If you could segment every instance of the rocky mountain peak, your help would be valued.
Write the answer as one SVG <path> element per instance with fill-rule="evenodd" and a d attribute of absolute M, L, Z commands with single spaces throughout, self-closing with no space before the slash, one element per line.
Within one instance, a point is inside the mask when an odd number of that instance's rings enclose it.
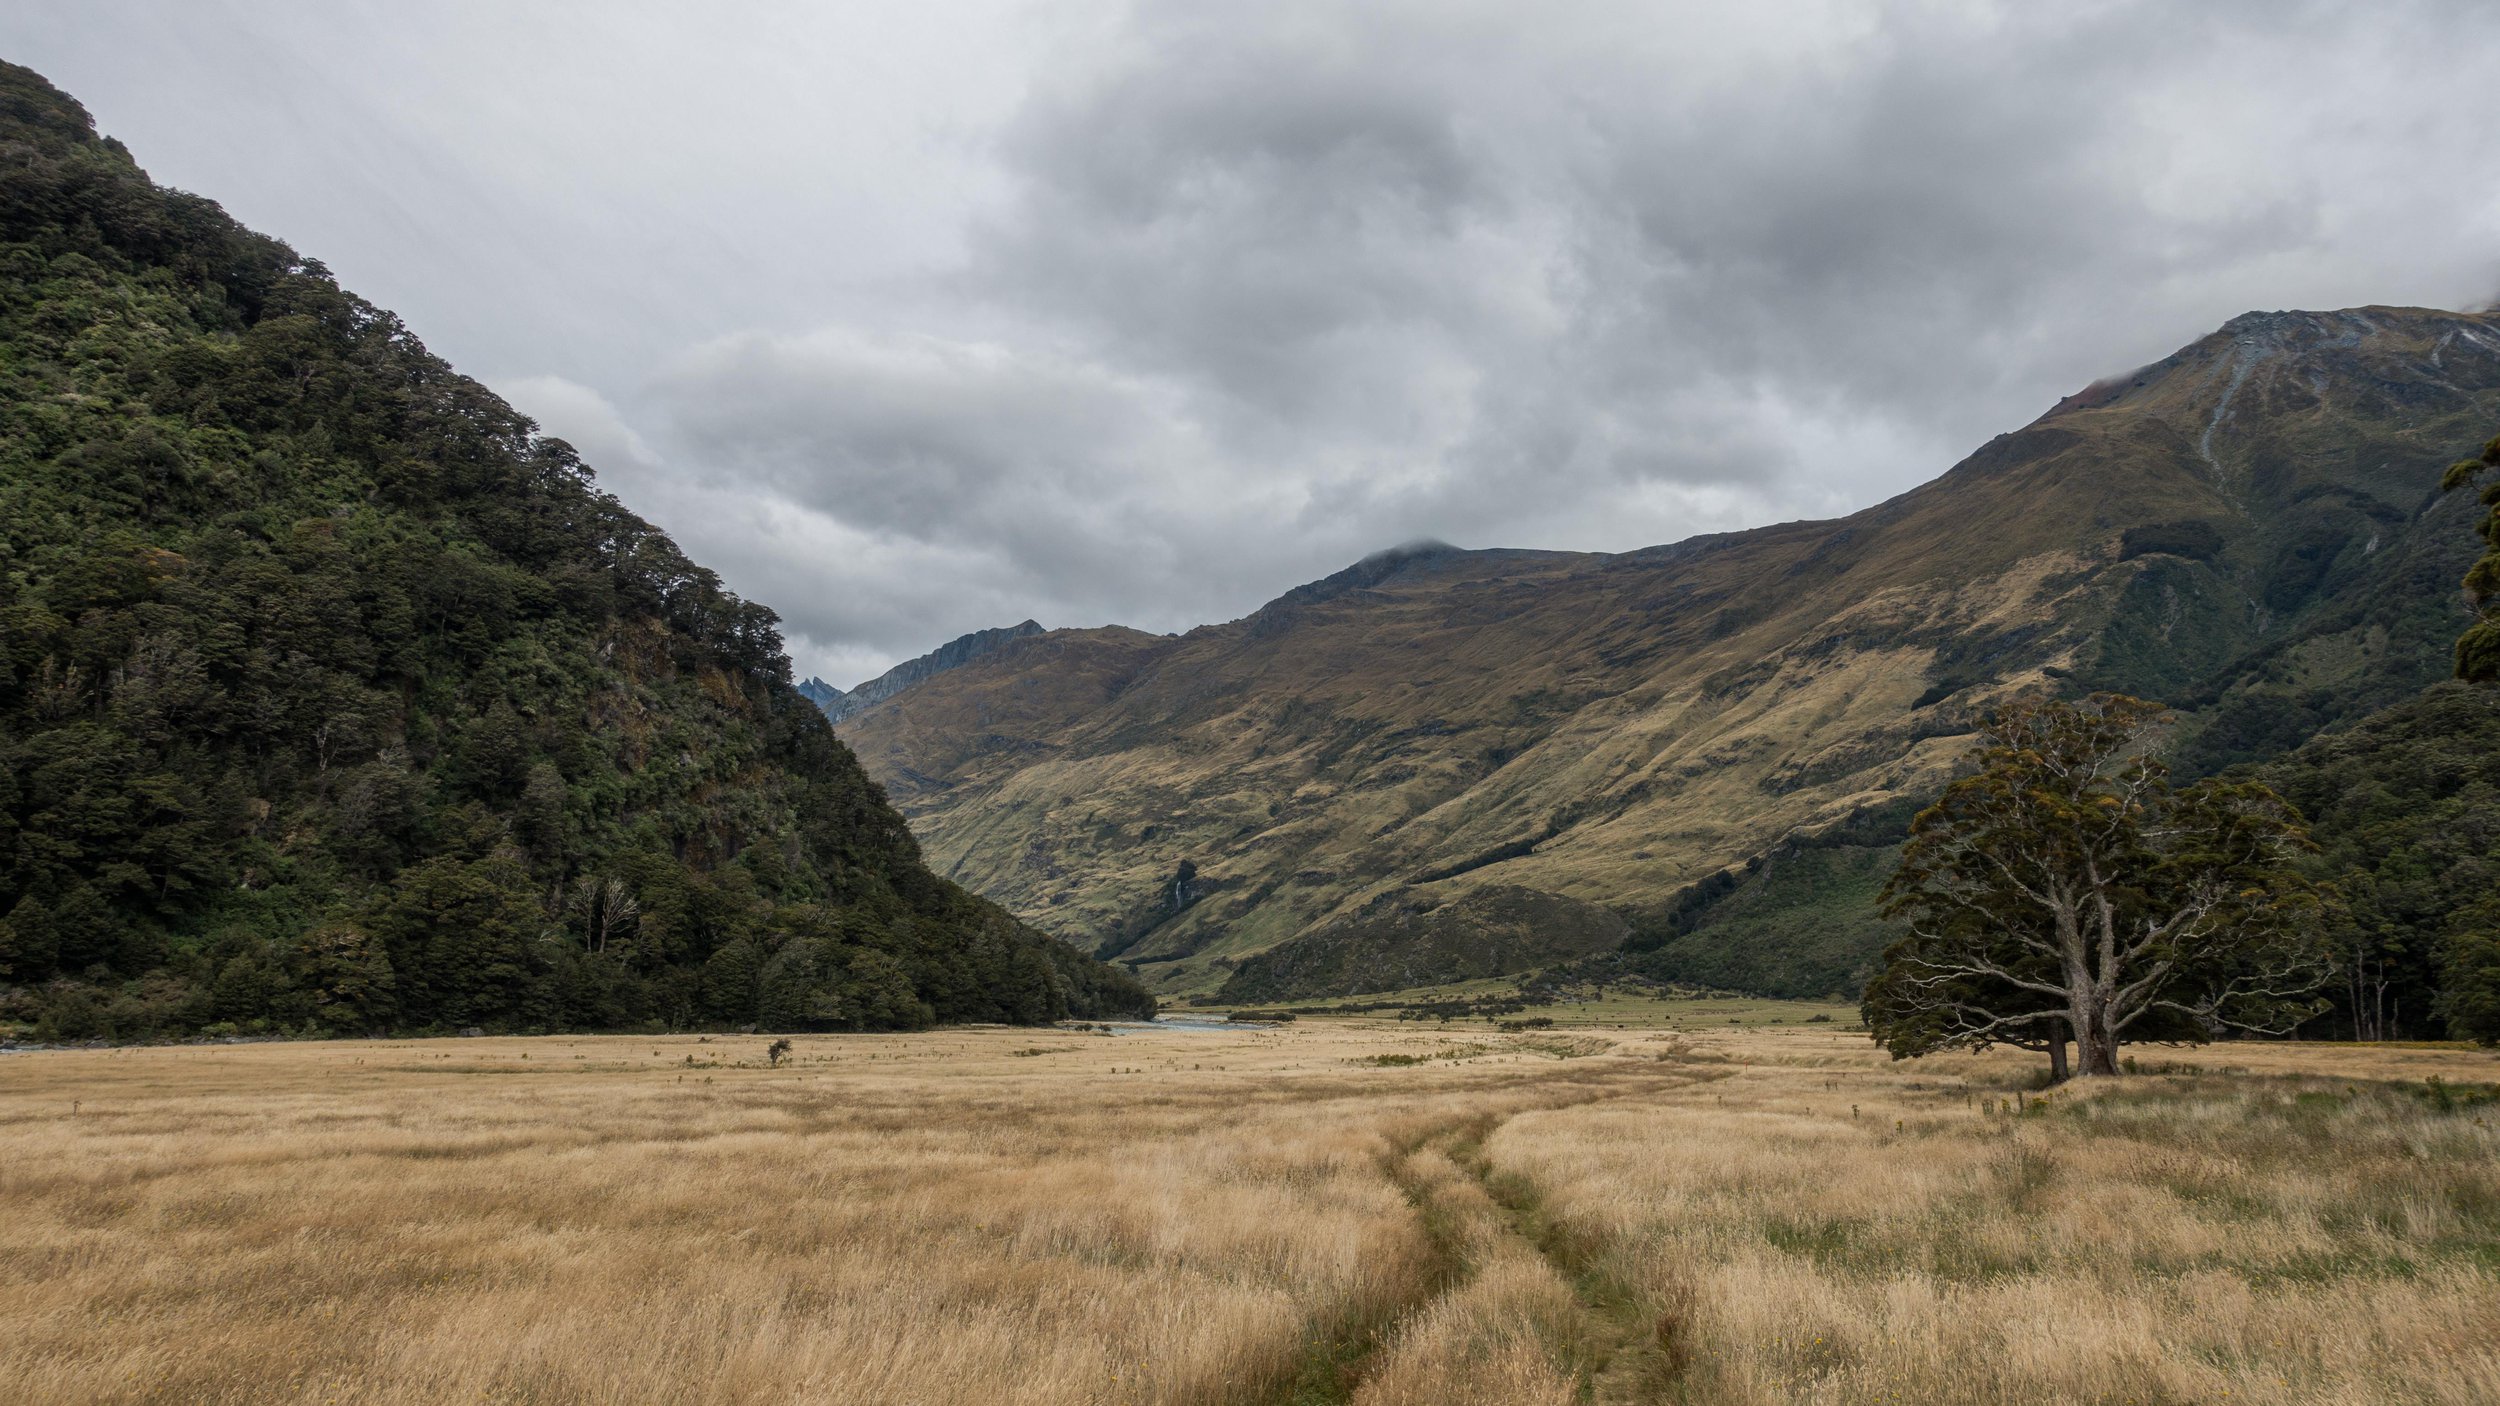
<path fill-rule="evenodd" d="M 982 630 L 963 635 L 928 653 L 903 663 L 845 693 L 816 679 L 809 682 L 822 690 L 822 695 L 801 689 L 833 721 L 840 722 L 874 706 L 923 681 L 996 652 L 1019 640 L 1045 633 L 1036 620 L 1027 619 L 1013 626 Z"/>

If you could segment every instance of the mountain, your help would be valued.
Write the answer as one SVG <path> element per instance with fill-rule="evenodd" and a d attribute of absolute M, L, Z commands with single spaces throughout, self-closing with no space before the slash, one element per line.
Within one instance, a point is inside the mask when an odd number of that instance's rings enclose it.
<path fill-rule="evenodd" d="M 1030 1021 L 1152 1009 L 1136 984 L 927 871 L 910 831 L 791 679 L 771 612 L 739 599 L 594 483 L 573 452 L 436 358 L 390 315 L 341 290 L 319 265 L 238 226 L 207 200 L 159 188 L 68 98 L 25 69 L 0 64 L 0 641 L 0 1023 L 60 1038 L 247 1031 L 764 1025 L 786 1028 L 914 1026 L 936 1020 Z"/>
<path fill-rule="evenodd" d="M 1849 989 L 1882 938 L 1865 907 L 1909 811 L 1944 782 L 1980 712 L 2021 688 L 2115 689 L 2174 702 L 2184 713 L 2174 750 L 2191 772 L 2272 755 L 2443 678 L 2464 614 L 2454 586 L 2474 545 L 2465 495 L 2435 495 L 2441 469 L 2500 424 L 2500 318 L 2375 306 L 2339 312 L 2250 313 L 2154 365 L 2085 389 L 1916 490 L 1841 520 L 1791 523 L 1617 555 L 1405 547 L 1288 593 L 1244 619 L 1167 638 L 1111 628 L 1035 634 L 853 714 L 840 729 L 912 821 L 935 865 L 1026 918 L 1121 959 L 1164 990 L 1267 997 L 1385 989 L 1435 977 L 1412 954 L 1453 951 L 1446 973 L 1482 970 L 1514 926 L 1499 915 L 1535 901 L 1577 951 L 1627 931 L 1608 959 L 1656 975 L 1797 993 Z"/>
<path fill-rule="evenodd" d="M 1041 625 L 1029 619 L 1014 626 L 982 630 L 961 636 L 929 653 L 903 663 L 845 693 L 815 678 L 800 688 L 832 721 L 838 722 L 933 677 L 992 654 L 1015 641 L 1043 633 Z"/>

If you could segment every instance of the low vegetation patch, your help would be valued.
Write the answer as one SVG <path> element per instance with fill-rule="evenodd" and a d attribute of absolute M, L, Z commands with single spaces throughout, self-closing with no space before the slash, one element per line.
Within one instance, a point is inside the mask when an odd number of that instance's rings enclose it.
<path fill-rule="evenodd" d="M 1429 1051 L 1392 1051 L 1357 1057 L 1357 1062 L 1378 1067 L 1410 1067 L 1438 1061 L 1472 1059 L 1514 1047 L 1484 1043 L 1448 1044 Z"/>

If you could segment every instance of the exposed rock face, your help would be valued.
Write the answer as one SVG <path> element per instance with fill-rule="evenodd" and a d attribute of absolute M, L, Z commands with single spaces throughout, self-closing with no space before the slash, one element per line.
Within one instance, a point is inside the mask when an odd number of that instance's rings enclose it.
<path fill-rule="evenodd" d="M 1043 628 L 1030 618 L 1014 626 L 977 631 L 958 638 L 929 653 L 903 663 L 845 693 L 817 678 L 799 687 L 832 721 L 840 722 L 934 676 L 990 654 L 1016 640 L 1044 633 Z"/>
<path fill-rule="evenodd" d="M 2439 470 L 2500 427 L 2500 318 L 2373 307 L 2346 312 L 2253 314 L 2139 372 L 2092 386 L 1912 492 L 1842 520 L 1785 524 L 1616 555 L 1407 547 L 1291 592 L 1245 619 L 1168 638 L 1115 629 L 1033 634 L 907 689 L 846 721 L 841 731 L 911 819 L 934 863 L 1030 920 L 1115 952 L 1168 991 L 1212 990 L 1288 939 L 1355 932 L 1379 906 L 1466 915 L 1468 895 L 1503 887 L 1603 906 L 1647 932 L 1686 886 L 1851 816 L 1932 793 L 1952 771 L 1977 713 L 2022 688 L 2118 688 L 2186 709 L 2180 751 L 2197 767 L 2271 754 L 2440 678 L 2464 616 L 2453 589 L 2472 539 L 2460 505 L 2434 499 Z M 1185 859 L 1203 896 L 1176 911 L 1156 903 Z M 1770 920 L 1745 945 L 1780 941 Z"/>

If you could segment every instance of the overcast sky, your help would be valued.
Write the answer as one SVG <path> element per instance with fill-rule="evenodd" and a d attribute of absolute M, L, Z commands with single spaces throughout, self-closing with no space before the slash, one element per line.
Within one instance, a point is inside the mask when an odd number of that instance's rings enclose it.
<path fill-rule="evenodd" d="M 962 632 L 1022 620 L 1171 629 L 1235 617 L 1289 587 L 1404 540 L 1609 550 L 1864 506 L 1912 486 L 2092 380 L 2159 358 L 2243 310 L 2387 303 L 2478 307 L 2500 292 L 2500 143 L 2483 100 L 2500 53 L 2500 6 L 2461 0 L 2014 3 L 1139 0 L 646 3 L 642 0 L 14 0 L 0 12 L 0 52 L 71 90 L 162 182 L 198 191 L 313 257 L 582 451 L 609 487 L 744 593 L 780 611 L 798 668 L 846 686 Z"/>

